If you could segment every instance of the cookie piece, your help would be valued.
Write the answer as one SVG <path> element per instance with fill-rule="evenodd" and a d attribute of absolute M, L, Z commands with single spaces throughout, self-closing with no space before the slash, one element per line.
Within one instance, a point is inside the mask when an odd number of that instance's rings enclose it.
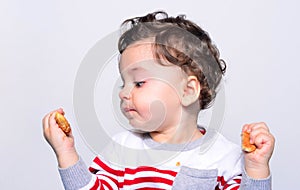
<path fill-rule="evenodd" d="M 65 117 L 63 116 L 65 115 L 63 115 L 58 112 L 56 112 L 55 117 L 55 119 L 57 123 L 64 133 L 67 134 L 71 131 L 71 128 L 69 123 Z"/>
<path fill-rule="evenodd" d="M 242 150 L 246 152 L 252 152 L 256 150 L 256 146 L 254 144 L 250 144 L 250 133 L 249 133 L 245 131 L 242 134 Z"/>

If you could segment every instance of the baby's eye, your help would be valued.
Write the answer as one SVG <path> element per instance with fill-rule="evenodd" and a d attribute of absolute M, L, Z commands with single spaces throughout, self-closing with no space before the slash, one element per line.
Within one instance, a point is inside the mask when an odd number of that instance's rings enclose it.
<path fill-rule="evenodd" d="M 143 86 L 144 83 L 145 85 L 145 81 L 137 81 L 139 82 L 134 82 L 135 86 L 139 88 Z"/>

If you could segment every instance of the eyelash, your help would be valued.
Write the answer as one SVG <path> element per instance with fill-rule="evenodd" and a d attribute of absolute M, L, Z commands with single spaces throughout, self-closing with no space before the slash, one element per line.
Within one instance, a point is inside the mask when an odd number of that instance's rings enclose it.
<path fill-rule="evenodd" d="M 137 81 L 139 82 L 134 82 L 134 83 L 137 88 L 141 88 L 144 83 L 145 85 L 145 81 Z"/>
<path fill-rule="evenodd" d="M 144 81 L 137 81 L 139 82 L 134 82 L 135 87 L 139 88 L 143 87 L 141 86 L 147 82 Z M 124 84 L 119 87 L 121 89 L 123 89 L 125 85 Z"/>

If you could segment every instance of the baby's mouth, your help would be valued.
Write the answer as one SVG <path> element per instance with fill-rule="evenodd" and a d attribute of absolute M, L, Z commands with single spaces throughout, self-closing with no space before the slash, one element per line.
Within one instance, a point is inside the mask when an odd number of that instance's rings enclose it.
<path fill-rule="evenodd" d="M 133 112 L 136 112 L 136 108 L 135 110 L 133 107 L 126 105 L 122 106 L 121 105 L 121 109 L 124 115 L 127 116 L 125 115 L 129 115 Z"/>
<path fill-rule="evenodd" d="M 122 110 L 126 113 L 136 111 L 135 109 L 131 108 L 125 108 Z"/>
<path fill-rule="evenodd" d="M 125 117 L 129 120 L 133 119 L 134 117 L 133 118 L 135 111 L 136 113 L 136 110 L 132 108 L 128 108 L 124 107 L 126 108 L 122 108 L 122 112 Z"/>
<path fill-rule="evenodd" d="M 136 111 L 133 106 L 128 103 L 124 102 L 121 102 L 120 107 L 123 113 L 132 112 L 132 111 Z"/>

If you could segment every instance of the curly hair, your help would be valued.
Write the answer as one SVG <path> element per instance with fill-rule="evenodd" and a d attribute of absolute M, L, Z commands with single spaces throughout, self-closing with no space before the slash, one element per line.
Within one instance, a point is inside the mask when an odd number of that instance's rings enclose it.
<path fill-rule="evenodd" d="M 218 49 L 213 43 L 207 32 L 202 29 L 201 27 L 189 20 L 185 19 L 185 15 L 179 15 L 176 17 L 169 17 L 167 13 L 163 11 L 157 11 L 142 17 L 137 17 L 125 20 L 121 26 L 126 29 L 121 36 L 118 43 L 118 49 L 121 54 L 128 46 L 136 42 L 148 39 L 154 39 L 154 55 L 158 60 L 162 59 L 180 67 L 188 76 L 196 76 L 200 84 L 201 88 L 199 97 L 200 109 L 205 109 L 210 107 L 217 94 L 217 88 L 226 70 L 226 64 L 220 57 Z M 163 64 L 161 60 L 159 64 Z"/>

